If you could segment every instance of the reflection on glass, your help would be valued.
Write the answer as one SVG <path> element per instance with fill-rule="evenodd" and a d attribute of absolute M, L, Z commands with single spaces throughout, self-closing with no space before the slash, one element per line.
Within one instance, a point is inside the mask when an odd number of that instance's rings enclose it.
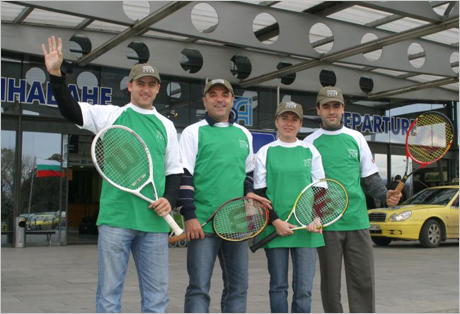
<path fill-rule="evenodd" d="M 374 154 L 374 161 L 378 168 L 379 174 L 383 181 L 386 186 L 387 184 L 387 165 L 387 155 L 385 154 Z M 371 197 L 366 195 L 367 206 L 369 210 L 370 209 L 377 208 L 386 206 L 383 200 Z"/>
<path fill-rule="evenodd" d="M 404 176 L 406 165 L 407 159 L 406 161 L 406 156 L 398 155 L 392 155 L 391 158 L 391 164 L 392 170 L 391 177 L 393 180 L 396 175 Z M 412 161 L 409 157 L 408 163 L 409 161 L 409 173 L 411 172 L 412 166 Z M 411 177 L 410 179 L 409 177 L 407 184 L 410 185 L 412 181 Z"/>
<path fill-rule="evenodd" d="M 387 155 L 385 154 L 375 154 L 374 157 L 375 162 L 378 168 L 379 174 L 386 185 L 387 183 L 387 171 L 388 167 L 387 162 Z"/>
<path fill-rule="evenodd" d="M 66 202 L 65 194 L 61 186 L 65 183 L 65 172 L 61 165 L 66 165 L 62 159 L 61 148 L 61 142 L 62 138 L 61 134 L 30 132 L 23 132 L 23 144 L 21 194 L 19 208 L 20 214 L 28 219 L 27 229 L 31 231 L 50 230 L 60 230 L 65 223 L 64 219 L 66 215 L 62 215 L 60 210 Z M 27 238 L 28 244 L 45 244 L 45 237 L 40 234 L 30 234 Z M 52 237 L 53 241 L 57 241 L 60 237 L 56 234 L 58 236 Z"/>
<path fill-rule="evenodd" d="M 1 130 L 1 188 L 2 186 L 1 195 L 1 231 L 12 231 L 14 201 L 13 192 L 15 168 L 15 153 L 16 149 L 15 144 L 16 131 L 9 131 Z"/>

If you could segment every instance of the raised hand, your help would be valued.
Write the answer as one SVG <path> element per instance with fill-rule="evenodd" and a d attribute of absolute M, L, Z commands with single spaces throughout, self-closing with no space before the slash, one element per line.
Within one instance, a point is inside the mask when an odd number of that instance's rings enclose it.
<path fill-rule="evenodd" d="M 60 68 L 62 64 L 63 60 L 62 49 L 62 41 L 59 37 L 56 45 L 56 37 L 52 36 L 48 38 L 48 52 L 45 45 L 46 44 L 42 44 L 42 49 L 44 57 L 47 70 L 49 74 L 57 76 L 61 76 Z"/>

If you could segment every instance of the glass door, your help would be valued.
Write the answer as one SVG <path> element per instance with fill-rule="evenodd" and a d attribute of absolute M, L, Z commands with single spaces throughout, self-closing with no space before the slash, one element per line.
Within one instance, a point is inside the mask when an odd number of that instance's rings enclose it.
<path fill-rule="evenodd" d="M 57 133 L 23 132 L 22 146 L 21 179 L 20 196 L 18 200 L 19 215 L 27 219 L 27 246 L 42 245 L 65 245 L 67 232 L 67 181 L 68 177 L 67 160 L 67 136 Z"/>

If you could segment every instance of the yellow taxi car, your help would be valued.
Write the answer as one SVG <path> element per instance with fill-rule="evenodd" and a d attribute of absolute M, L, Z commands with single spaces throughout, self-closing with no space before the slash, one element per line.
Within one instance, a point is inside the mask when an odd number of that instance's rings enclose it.
<path fill-rule="evenodd" d="M 447 239 L 459 239 L 459 185 L 450 185 L 428 188 L 421 191 L 407 200 L 401 205 L 395 207 L 374 209 L 368 211 L 370 223 L 370 231 L 373 242 L 379 246 L 387 246 L 394 240 L 419 240 L 422 246 L 428 248 L 434 248 L 439 246 L 441 242 Z"/>
<path fill-rule="evenodd" d="M 29 226 L 31 230 L 55 229 L 56 229 L 59 223 L 59 217 L 58 219 L 55 215 L 45 214 L 36 214 L 32 219 Z"/>

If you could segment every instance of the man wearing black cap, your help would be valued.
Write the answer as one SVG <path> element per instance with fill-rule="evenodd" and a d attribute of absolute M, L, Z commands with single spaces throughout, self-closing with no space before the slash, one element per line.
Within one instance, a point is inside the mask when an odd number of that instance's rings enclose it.
<path fill-rule="evenodd" d="M 387 204 L 392 206 L 397 204 L 401 194 L 393 190 L 388 191 L 379 175 L 378 170 L 369 147 L 363 135 L 359 132 L 346 128 L 343 124 L 342 119 L 345 105 L 342 92 L 338 87 L 327 86 L 321 89 L 317 98 L 317 113 L 321 118 L 321 128 L 303 140 L 314 145 L 322 156 L 324 170 L 327 178 L 335 179 L 343 184 L 349 195 L 349 206 L 343 217 L 331 226 L 325 228 L 323 233 L 326 246 L 317 249 L 320 263 L 321 283 L 321 294 L 324 311 L 328 313 L 335 312 L 343 312 L 341 301 L 341 275 L 342 259 L 344 260 L 350 312 L 368 313 L 375 312 L 375 289 L 373 247 L 369 231 L 370 226 L 367 211 L 365 194 L 377 198 L 386 199 Z"/>
<path fill-rule="evenodd" d="M 181 184 L 178 204 L 185 221 L 185 228 L 189 242 L 187 250 L 187 269 L 189 276 L 189 284 L 186 291 L 184 308 L 185 312 L 209 313 L 211 278 L 216 258 L 218 255 L 223 274 L 224 288 L 221 300 L 221 312 L 246 312 L 248 281 L 248 242 L 233 242 L 221 240 L 214 232 L 212 225 L 201 226 L 215 211 L 222 204 L 234 198 L 249 195 L 267 203 L 269 201 L 253 193 L 252 173 L 254 169 L 252 145 L 252 136 L 247 129 L 235 123 L 235 116 L 231 114 L 234 100 L 233 88 L 226 79 L 213 79 L 205 86 L 203 100 L 206 110 L 205 119 L 187 127 L 181 134 L 180 147 L 184 173 Z"/>
<path fill-rule="evenodd" d="M 157 112 L 153 103 L 159 91 L 161 79 L 156 68 L 147 64 L 139 64 L 133 67 L 129 74 L 127 87 L 131 94 L 131 102 L 123 107 L 110 105 L 100 106 L 76 101 L 71 95 L 66 83 L 65 74 L 60 71 L 63 60 L 61 38 L 56 41 L 55 36 L 48 38 L 48 50 L 42 45 L 46 68 L 49 73 L 53 92 L 61 114 L 79 127 L 96 133 L 110 125 L 124 125 L 134 130 L 144 141 L 150 150 L 155 171 L 154 181 L 158 194 L 163 196 L 150 205 L 136 196 L 118 189 L 107 182 L 103 182 L 97 223 L 99 232 L 98 247 L 99 266 L 96 299 L 96 312 L 120 312 L 123 286 L 131 250 L 136 264 L 142 301 L 142 312 L 165 312 L 169 303 L 167 292 L 169 280 L 168 253 L 168 238 L 170 227 L 161 217 L 169 214 L 176 201 L 183 170 L 180 161 L 177 133 L 172 122 Z M 151 195 L 146 196 L 153 198 L 153 190 Z"/>

